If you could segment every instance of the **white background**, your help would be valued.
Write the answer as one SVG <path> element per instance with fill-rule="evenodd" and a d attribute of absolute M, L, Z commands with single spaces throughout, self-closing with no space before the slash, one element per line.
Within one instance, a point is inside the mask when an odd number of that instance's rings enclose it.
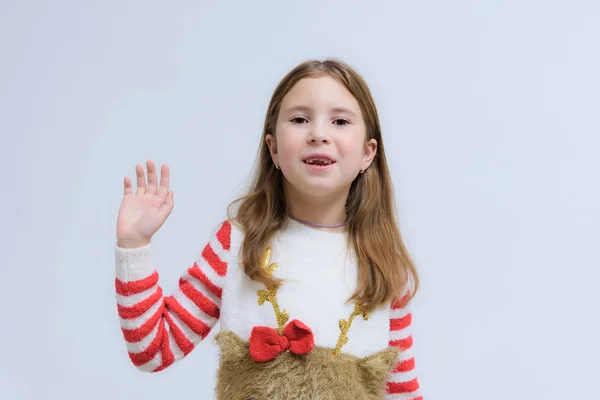
<path fill-rule="evenodd" d="M 134 165 L 150 159 L 171 167 L 176 209 L 154 239 L 155 258 L 166 293 L 176 288 L 178 276 L 194 261 L 215 225 L 225 217 L 225 206 L 240 192 L 253 164 L 268 100 L 276 84 L 288 70 L 305 59 L 335 57 L 351 63 L 368 81 L 378 105 L 397 197 L 403 235 L 419 269 L 423 287 L 414 304 L 415 342 L 420 381 L 426 400 L 597 399 L 599 366 L 598 282 L 600 227 L 599 151 L 600 67 L 600 3 L 596 1 L 304 1 L 137 1 L 70 1 L 0 1 L 0 53 L 1 245 L 0 399 L 208 399 L 212 396 L 217 354 L 212 335 L 184 360 L 157 375 L 139 372 L 130 363 L 118 324 L 114 294 L 115 223 L 126 174 L 134 178 Z"/>

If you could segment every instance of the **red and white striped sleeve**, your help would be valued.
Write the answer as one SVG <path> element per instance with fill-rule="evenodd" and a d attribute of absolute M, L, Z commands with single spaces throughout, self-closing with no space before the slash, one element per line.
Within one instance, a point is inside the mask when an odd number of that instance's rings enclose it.
<path fill-rule="evenodd" d="M 411 292 L 407 292 L 402 299 L 397 299 L 390 304 L 390 322 L 389 345 L 398 348 L 400 352 L 399 359 L 394 368 L 387 382 L 387 392 L 384 400 L 423 400 L 415 367 L 415 356 L 413 348 L 412 317 L 412 313 L 407 301 Z"/>
<path fill-rule="evenodd" d="M 142 371 L 157 372 L 165 369 L 191 352 L 197 344 L 205 338 L 219 319 L 223 284 L 227 271 L 230 248 L 231 224 L 226 220 L 216 229 L 196 260 L 181 277 L 177 289 L 169 296 L 164 296 L 159 281 L 159 276 L 151 259 L 151 244 L 133 249 L 116 248 L 116 272 L 115 283 L 118 314 L 128 353 L 133 364 Z"/>

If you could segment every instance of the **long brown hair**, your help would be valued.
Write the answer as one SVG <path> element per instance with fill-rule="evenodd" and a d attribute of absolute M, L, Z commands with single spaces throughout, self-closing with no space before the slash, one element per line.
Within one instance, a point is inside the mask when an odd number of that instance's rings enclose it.
<path fill-rule="evenodd" d="M 240 260 L 246 274 L 252 279 L 263 283 L 268 286 L 281 284 L 281 281 L 263 270 L 261 266 L 264 254 L 276 232 L 283 227 L 286 217 L 286 202 L 284 192 L 283 175 L 274 165 L 265 139 L 267 134 L 275 134 L 275 126 L 283 98 L 296 83 L 304 78 L 327 74 L 345 86 L 358 101 L 366 126 L 366 140 L 375 139 L 378 144 L 376 155 L 370 167 L 356 178 L 351 186 L 346 204 L 346 214 L 349 221 L 348 229 L 349 243 L 354 249 L 358 262 L 358 279 L 356 291 L 349 300 L 359 300 L 368 311 L 402 296 L 410 279 L 412 284 L 407 302 L 414 297 L 420 285 L 416 269 L 407 251 L 397 224 L 392 183 L 385 153 L 377 110 L 369 89 L 365 81 L 355 70 L 345 63 L 337 60 L 329 59 L 323 61 L 311 60 L 299 64 L 284 77 L 274 91 L 267 110 L 254 175 L 248 193 L 230 204 L 228 211 L 230 218 L 245 234 L 241 247 Z M 235 204 L 240 204 L 232 218 L 231 207 Z"/>

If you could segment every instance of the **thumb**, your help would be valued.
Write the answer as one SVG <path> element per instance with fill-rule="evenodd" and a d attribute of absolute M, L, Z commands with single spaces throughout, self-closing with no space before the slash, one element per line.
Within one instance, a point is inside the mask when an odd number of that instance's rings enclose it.
<path fill-rule="evenodd" d="M 173 198 L 174 192 L 170 190 L 165 199 L 164 203 L 160 206 L 159 212 L 162 216 L 164 218 L 168 217 L 170 213 L 171 213 L 174 206 L 174 203 Z"/>

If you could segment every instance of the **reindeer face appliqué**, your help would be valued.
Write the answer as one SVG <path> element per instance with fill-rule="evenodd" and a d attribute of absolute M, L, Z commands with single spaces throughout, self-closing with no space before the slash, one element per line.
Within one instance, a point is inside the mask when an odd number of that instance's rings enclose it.
<path fill-rule="evenodd" d="M 283 352 L 268 362 L 258 362 L 252 359 L 249 352 L 249 344 L 232 332 L 218 332 L 216 339 L 221 351 L 219 371 L 217 375 L 217 400 L 245 400 L 249 399 L 262 400 L 338 400 L 342 399 L 363 400 L 381 400 L 385 394 L 386 382 L 399 352 L 395 348 L 389 347 L 367 357 L 360 358 L 344 353 L 334 356 L 331 348 L 316 347 L 306 355 L 298 355 L 291 352 Z"/>
<path fill-rule="evenodd" d="M 270 302 L 276 315 L 278 327 L 255 326 L 253 329 L 248 343 L 231 331 L 220 332 L 215 338 L 220 348 L 220 357 L 216 392 L 218 400 L 273 400 L 304 399 L 335 400 L 339 399 L 380 400 L 385 395 L 386 381 L 397 358 L 398 352 L 395 348 L 389 347 L 369 356 L 361 358 L 341 352 L 341 347 L 348 342 L 347 334 L 355 317 L 360 316 L 367 320 L 369 315 L 356 301 L 354 311 L 347 320 L 339 320 L 340 335 L 335 348 L 315 347 L 312 330 L 296 318 L 288 323 L 290 316 L 289 311 L 281 310 L 277 300 L 277 286 L 257 291 L 259 305 Z M 262 267 L 272 274 L 278 265 L 270 262 L 271 249 L 267 249 Z"/>

